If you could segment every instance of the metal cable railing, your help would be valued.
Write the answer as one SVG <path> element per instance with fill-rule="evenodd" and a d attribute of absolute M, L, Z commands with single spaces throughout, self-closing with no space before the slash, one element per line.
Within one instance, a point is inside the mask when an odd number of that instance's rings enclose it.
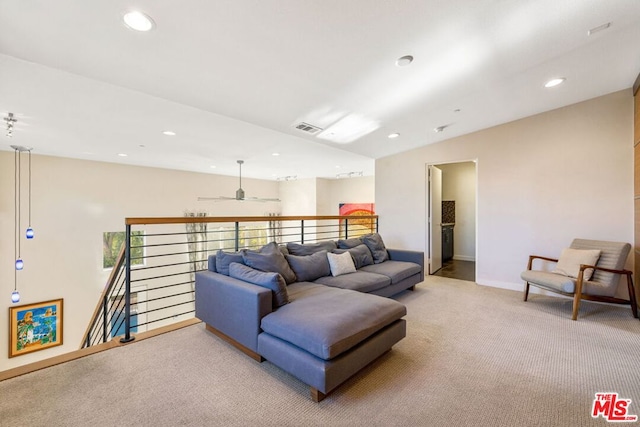
<path fill-rule="evenodd" d="M 194 296 L 195 272 L 207 269 L 208 256 L 219 251 L 237 251 L 241 249 L 257 249 L 272 241 L 283 245 L 289 242 L 304 243 L 351 238 L 378 231 L 378 216 L 320 216 L 208 217 L 200 215 L 194 216 L 163 218 L 126 218 L 125 242 L 83 337 L 81 348 L 88 347 L 117 338 L 122 342 L 134 340 L 134 334 L 193 318 L 195 309 Z M 134 236 L 139 240 L 143 243 L 131 244 Z"/>

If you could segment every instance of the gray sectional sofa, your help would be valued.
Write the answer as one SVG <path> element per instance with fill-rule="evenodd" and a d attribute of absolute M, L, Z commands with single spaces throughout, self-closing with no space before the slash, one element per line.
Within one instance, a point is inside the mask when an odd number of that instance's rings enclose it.
<path fill-rule="evenodd" d="M 424 252 L 387 249 L 379 235 L 375 233 L 355 239 L 279 246 L 272 242 L 258 251 L 222 252 L 210 256 L 208 270 L 196 273 L 195 295 L 196 317 L 206 323 L 206 328 L 260 362 L 265 359 L 311 386 L 311 399 L 318 401 L 358 371 L 386 352 L 406 335 L 405 306 L 387 297 L 413 287 L 424 280 Z"/>

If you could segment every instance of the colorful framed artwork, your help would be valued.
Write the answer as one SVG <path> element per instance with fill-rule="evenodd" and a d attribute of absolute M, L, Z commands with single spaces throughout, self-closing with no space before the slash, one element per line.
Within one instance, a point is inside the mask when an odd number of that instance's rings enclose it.
<path fill-rule="evenodd" d="M 10 329 L 9 334 L 10 339 L 9 354 L 9 358 L 56 346 L 62 345 L 63 341 L 63 299 L 59 299 L 37 303 L 18 306 L 9 308 L 10 319 L 9 324 Z"/>
<path fill-rule="evenodd" d="M 339 216 L 352 216 L 357 218 L 348 220 L 348 236 L 353 237 L 376 232 L 376 228 L 375 221 L 369 218 L 364 218 L 358 219 L 357 216 L 370 216 L 375 215 L 374 203 L 339 203 Z M 341 220 L 340 234 L 342 239 L 347 233 L 345 220 Z"/>

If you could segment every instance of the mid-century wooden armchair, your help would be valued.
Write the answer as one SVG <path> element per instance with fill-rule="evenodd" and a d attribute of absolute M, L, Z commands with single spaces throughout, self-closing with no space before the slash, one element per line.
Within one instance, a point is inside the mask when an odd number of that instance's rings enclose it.
<path fill-rule="evenodd" d="M 632 277 L 632 272 L 623 268 L 632 245 L 626 243 L 580 239 L 575 239 L 568 250 L 563 251 L 560 259 L 556 259 L 542 256 L 530 255 L 526 270 L 520 275 L 525 282 L 524 295 L 524 301 L 527 301 L 531 285 L 560 294 L 573 297 L 573 306 L 572 319 L 576 321 L 581 299 L 587 300 L 630 305 L 634 317 L 638 318 L 637 302 Z M 614 297 L 619 281 L 620 275 L 626 275 L 629 296 L 629 300 Z M 557 263 L 555 272 L 533 270 L 533 264 L 536 259 Z M 586 256 L 598 261 L 586 265 L 579 261 Z M 563 268 L 558 270 L 562 263 Z"/>

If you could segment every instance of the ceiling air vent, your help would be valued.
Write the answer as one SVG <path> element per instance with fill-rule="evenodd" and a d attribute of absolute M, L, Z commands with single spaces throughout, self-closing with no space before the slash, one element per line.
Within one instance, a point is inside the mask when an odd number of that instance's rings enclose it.
<path fill-rule="evenodd" d="M 322 131 L 322 129 L 316 126 L 314 126 L 305 122 L 300 122 L 299 124 L 295 125 L 295 128 L 304 132 L 314 135 Z"/>

